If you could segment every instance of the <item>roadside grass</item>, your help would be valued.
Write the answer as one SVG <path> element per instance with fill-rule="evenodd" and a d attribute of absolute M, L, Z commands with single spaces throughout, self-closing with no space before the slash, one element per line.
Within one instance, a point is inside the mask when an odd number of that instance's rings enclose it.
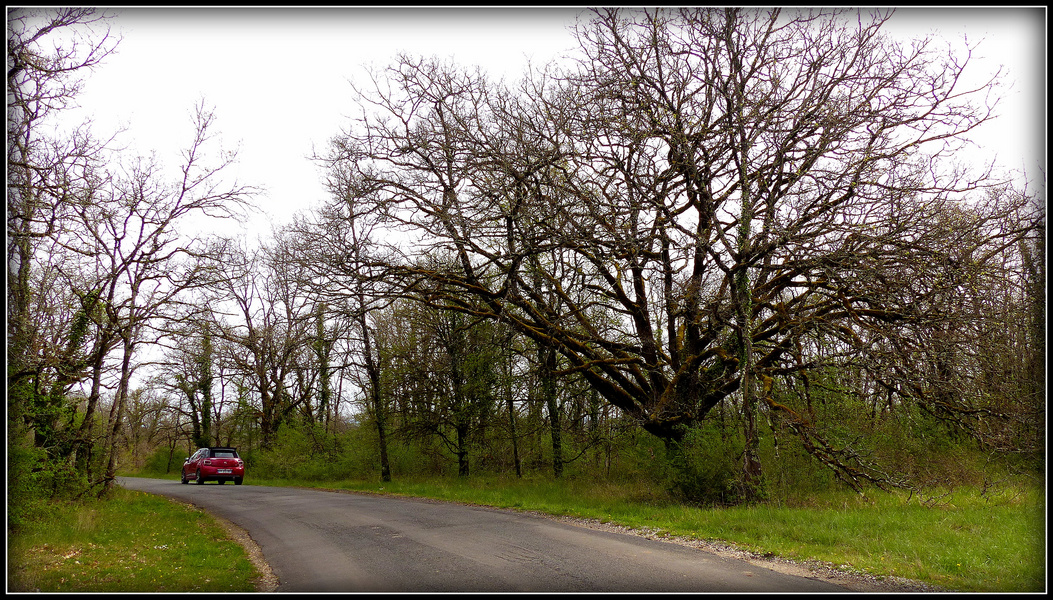
<path fill-rule="evenodd" d="M 871 492 L 864 497 L 846 490 L 817 494 L 793 504 L 767 503 L 744 507 L 704 508 L 680 504 L 649 485 L 638 483 L 599 483 L 587 479 L 543 480 L 474 476 L 470 478 L 407 479 L 389 483 L 365 482 L 322 483 L 253 481 L 259 485 L 296 485 L 429 498 L 593 519 L 672 536 L 724 542 L 743 549 L 801 561 L 819 561 L 845 569 L 880 576 L 897 576 L 924 582 L 949 591 L 988 592 L 1033 592 L 1045 590 L 1045 497 L 1044 488 L 1022 484 L 1004 486 L 997 494 L 967 487 L 922 497 L 904 493 Z"/>
<path fill-rule="evenodd" d="M 668 521 L 670 534 L 729 540 L 752 551 L 796 559 L 817 560 L 876 575 L 892 575 L 922 581 L 947 590 L 978 592 L 1021 592 L 1045 590 L 1044 503 L 1040 493 L 1033 490 L 1014 499 L 991 500 L 980 498 L 978 494 L 959 491 L 942 499 L 939 504 L 927 506 L 905 494 L 874 494 L 866 499 L 844 495 L 809 508 L 764 505 L 705 511 L 686 510 Z"/>
<path fill-rule="evenodd" d="M 115 490 L 113 498 L 75 503 L 49 502 L 45 511 L 8 538 L 8 592 L 255 592 L 256 570 L 248 560 L 242 547 L 230 539 L 222 527 L 204 511 L 152 495 L 120 488 Z"/>

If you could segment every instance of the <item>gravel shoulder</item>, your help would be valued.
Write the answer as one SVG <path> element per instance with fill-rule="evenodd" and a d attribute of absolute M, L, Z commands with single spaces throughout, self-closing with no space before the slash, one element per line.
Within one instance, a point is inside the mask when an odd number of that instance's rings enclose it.
<path fill-rule="evenodd" d="M 251 537 L 246 530 L 223 518 L 212 515 L 215 520 L 226 530 L 230 538 L 239 543 L 244 549 L 250 561 L 260 573 L 260 577 L 255 581 L 256 592 L 276 592 L 280 582 L 263 556 L 261 548 Z"/>

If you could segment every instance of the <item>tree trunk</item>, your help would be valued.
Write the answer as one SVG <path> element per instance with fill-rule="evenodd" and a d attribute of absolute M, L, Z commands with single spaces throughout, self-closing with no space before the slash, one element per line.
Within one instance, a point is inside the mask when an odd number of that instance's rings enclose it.
<path fill-rule="evenodd" d="M 540 384 L 542 396 L 547 409 L 550 423 L 553 473 L 556 478 L 560 478 L 563 473 L 563 468 L 560 412 L 557 399 L 556 388 L 556 353 L 554 348 L 542 346 L 539 350 L 540 376 Z"/>
<path fill-rule="evenodd" d="M 522 478 L 522 466 L 519 454 L 515 407 L 514 402 L 513 375 L 513 360 L 514 354 L 512 344 L 514 332 L 509 328 L 504 339 L 505 347 L 504 365 L 505 369 L 503 387 L 504 385 L 505 401 L 508 416 L 514 466 L 517 478 Z"/>
<path fill-rule="evenodd" d="M 104 477 L 104 488 L 99 492 L 99 497 L 111 489 L 115 480 L 117 461 L 119 450 L 120 435 L 123 423 L 125 406 L 132 372 L 131 361 L 135 345 L 131 338 L 136 334 L 132 331 L 124 337 L 124 350 L 121 369 L 121 376 L 113 406 L 110 413 L 107 445 L 109 454 Z"/>
<path fill-rule="evenodd" d="M 359 316 L 359 325 L 362 330 L 364 347 L 363 351 L 367 374 L 370 381 L 372 402 L 378 435 L 379 450 L 380 456 L 382 481 L 391 482 L 391 474 L 388 454 L 386 424 L 386 409 L 380 387 L 380 372 L 379 367 L 373 357 L 371 338 L 364 314 Z"/>

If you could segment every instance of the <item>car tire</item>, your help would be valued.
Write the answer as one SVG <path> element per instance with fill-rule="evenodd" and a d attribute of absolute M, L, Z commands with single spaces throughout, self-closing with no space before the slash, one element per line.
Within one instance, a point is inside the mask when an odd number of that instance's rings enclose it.
<path fill-rule="evenodd" d="M 188 484 L 188 480 L 186 476 L 185 472 L 181 472 L 181 484 Z"/>
<path fill-rule="evenodd" d="M 234 480 L 235 485 L 241 485 L 243 482 L 243 478 L 239 477 L 235 477 Z"/>
<path fill-rule="evenodd" d="M 204 483 L 204 481 L 201 475 L 200 471 L 197 471 L 196 476 L 196 482 L 199 486 L 200 485 Z"/>

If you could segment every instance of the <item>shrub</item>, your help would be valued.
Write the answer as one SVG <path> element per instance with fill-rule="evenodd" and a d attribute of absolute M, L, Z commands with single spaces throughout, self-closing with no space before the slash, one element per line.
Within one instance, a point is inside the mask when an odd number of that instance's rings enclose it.
<path fill-rule="evenodd" d="M 172 473 L 178 473 L 181 466 L 186 456 L 186 450 L 178 447 L 173 449 L 166 445 L 156 448 L 146 459 L 140 471 L 141 474 L 158 475 L 166 475 Z"/>
<path fill-rule="evenodd" d="M 18 530 L 33 517 L 46 495 L 38 485 L 33 474 L 34 467 L 44 458 L 44 452 L 22 441 L 18 435 L 11 435 L 8 442 L 8 532 Z"/>
<path fill-rule="evenodd" d="M 706 422 L 689 430 L 680 442 L 673 442 L 668 445 L 665 477 L 667 486 L 673 495 L 685 502 L 704 505 L 728 505 L 737 503 L 740 499 L 738 482 L 740 470 L 737 458 L 743 453 L 744 441 L 740 432 L 721 427 L 717 422 Z"/>
<path fill-rule="evenodd" d="M 52 459 L 44 448 L 35 447 L 29 438 L 29 434 L 24 427 L 10 427 L 11 433 L 8 442 L 8 531 L 18 528 L 28 520 L 38 517 L 49 499 L 72 499 L 80 496 L 90 487 L 85 473 L 76 468 L 66 459 Z"/>
<path fill-rule="evenodd" d="M 280 429 L 271 448 L 238 450 L 249 470 L 246 477 L 257 476 L 264 479 L 280 479 L 310 481 L 333 481 L 368 477 L 373 470 L 379 471 L 378 467 L 374 468 L 375 454 L 374 444 L 367 443 L 360 428 L 354 428 L 338 433 L 326 432 L 321 425 L 294 425 L 288 424 Z"/>

